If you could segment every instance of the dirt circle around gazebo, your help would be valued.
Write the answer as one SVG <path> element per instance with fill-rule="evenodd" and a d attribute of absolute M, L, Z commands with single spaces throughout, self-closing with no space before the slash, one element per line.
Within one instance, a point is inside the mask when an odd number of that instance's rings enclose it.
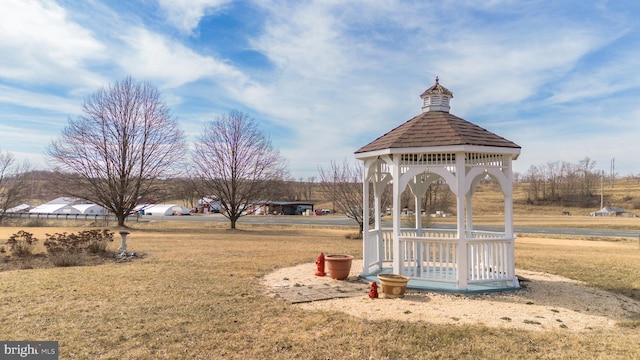
<path fill-rule="evenodd" d="M 332 279 L 328 276 L 315 276 L 316 264 L 310 263 L 276 270 L 261 279 L 270 294 L 286 299 L 287 294 L 301 294 L 307 291 L 319 291 L 337 288 L 342 295 L 327 299 L 295 302 L 292 306 L 311 311 L 340 311 L 349 315 L 369 320 L 391 320 L 413 322 L 421 321 L 436 324 L 463 325 L 483 325 L 488 327 L 511 328 L 538 331 L 560 330 L 565 331 L 620 331 L 624 329 L 616 324 L 620 321 L 637 318 L 640 313 L 640 301 L 593 287 L 581 282 L 547 273 L 519 270 L 515 272 L 521 280 L 521 289 L 514 291 L 468 295 L 408 290 L 403 298 L 389 299 L 382 298 L 372 299 L 368 296 L 368 284 L 356 282 L 362 267 L 362 261 L 354 259 L 350 275 L 347 282 Z"/>

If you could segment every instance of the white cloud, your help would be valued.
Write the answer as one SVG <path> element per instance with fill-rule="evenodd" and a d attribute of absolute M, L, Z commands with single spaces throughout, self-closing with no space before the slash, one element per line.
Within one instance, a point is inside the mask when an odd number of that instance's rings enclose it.
<path fill-rule="evenodd" d="M 242 84 L 246 81 L 245 76 L 231 65 L 213 58 L 200 55 L 178 42 L 156 33 L 151 32 L 143 28 L 131 28 L 121 35 L 125 46 L 115 60 L 128 73 L 143 78 L 161 81 L 166 88 L 173 88 L 207 77 L 222 79 L 232 79 Z"/>
<path fill-rule="evenodd" d="M 52 140 L 53 134 L 49 133 L 38 128 L 26 132 L 22 124 L 16 122 L 16 126 L 8 125 L 0 125 L 0 136 L 1 142 L 0 151 L 7 151 L 13 154 L 19 162 L 27 161 L 33 166 L 37 168 L 45 168 L 44 152 L 47 145 Z"/>
<path fill-rule="evenodd" d="M 640 51 L 636 48 L 628 48 L 620 51 L 612 50 L 603 50 L 599 56 L 603 57 L 599 66 L 595 67 L 589 67 L 585 70 L 581 69 L 567 75 L 565 79 L 557 85 L 547 102 L 553 105 L 557 104 L 570 103 L 575 101 L 580 102 L 588 101 L 594 103 L 600 103 L 600 100 L 625 91 L 635 89 L 639 87 L 640 79 L 640 75 L 637 70 L 637 59 L 640 55 Z"/>
<path fill-rule="evenodd" d="M 0 78 L 39 83 L 65 83 L 100 82 L 97 76 L 87 69 L 88 62 L 102 59 L 101 54 L 105 47 L 93 37 L 90 31 L 69 20 L 66 10 L 51 1 L 23 0 L 7 0 L 2 2 L 2 11 L 0 11 L 0 53 L 4 54 L 0 59 Z"/>
<path fill-rule="evenodd" d="M 0 103 L 10 104 L 32 109 L 40 109 L 68 114 L 79 114 L 81 107 L 81 105 L 78 99 L 72 99 L 39 92 L 35 92 L 23 90 L 13 87 L 2 85 L 0 85 Z"/>
<path fill-rule="evenodd" d="M 179 30 L 185 33 L 191 33 L 198 25 L 202 17 L 228 3 L 233 0 L 157 0 L 164 13 L 169 23 Z"/>

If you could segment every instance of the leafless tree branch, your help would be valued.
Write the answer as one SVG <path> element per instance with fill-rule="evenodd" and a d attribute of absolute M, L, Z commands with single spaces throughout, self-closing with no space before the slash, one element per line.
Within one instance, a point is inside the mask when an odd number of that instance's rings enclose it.
<path fill-rule="evenodd" d="M 10 152 L 2 152 L 0 155 L 0 223 L 4 220 L 7 210 L 19 205 L 25 201 L 27 197 L 28 182 L 27 178 L 29 174 L 30 167 L 27 161 L 21 164 L 17 163 L 15 158 Z"/>
<path fill-rule="evenodd" d="M 333 200 L 336 210 L 343 213 L 348 217 L 356 221 L 359 225 L 361 234 L 364 228 L 363 207 L 363 187 L 362 182 L 363 170 L 360 162 L 356 162 L 353 166 L 345 159 L 342 164 L 332 161 L 328 169 L 319 168 L 320 181 L 319 185 L 324 193 L 325 198 Z M 370 217 L 370 225 L 376 220 Z"/>

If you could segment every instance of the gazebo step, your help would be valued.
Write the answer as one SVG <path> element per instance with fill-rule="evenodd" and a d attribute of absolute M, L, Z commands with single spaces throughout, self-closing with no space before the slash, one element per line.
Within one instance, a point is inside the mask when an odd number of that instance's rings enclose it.
<path fill-rule="evenodd" d="M 432 281 L 425 279 L 424 280 L 410 279 L 407 285 L 407 289 L 422 291 L 427 291 L 448 293 L 473 294 L 490 292 L 513 291 L 520 289 L 519 282 L 512 286 L 506 281 L 490 281 L 479 283 L 476 282 L 468 284 L 467 289 L 458 289 L 456 283 L 452 282 Z M 383 268 L 382 270 L 368 275 L 360 275 L 360 278 L 370 282 L 375 281 L 379 283 L 377 275 L 383 273 L 389 274 L 393 272 L 392 268 Z"/>

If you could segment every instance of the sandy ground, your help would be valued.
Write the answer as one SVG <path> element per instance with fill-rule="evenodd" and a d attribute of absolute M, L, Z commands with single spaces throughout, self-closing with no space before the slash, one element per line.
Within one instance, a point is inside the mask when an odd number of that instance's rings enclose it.
<path fill-rule="evenodd" d="M 319 311 L 341 311 L 350 315 L 371 320 L 387 319 L 409 321 L 423 321 L 436 324 L 475 324 L 493 327 L 514 328 L 545 331 L 553 329 L 563 329 L 573 331 L 617 330 L 616 321 L 640 317 L 640 302 L 624 296 L 597 289 L 580 282 L 550 274 L 519 270 L 516 275 L 529 281 L 522 281 L 522 289 L 516 291 L 475 295 L 444 294 L 431 292 L 419 292 L 408 290 L 404 298 L 390 299 L 370 299 L 365 291 L 361 296 L 310 302 L 292 305 L 308 310 Z M 280 269 L 264 277 L 263 282 L 266 287 L 279 287 L 296 284 L 295 287 L 333 284 L 339 281 L 326 277 L 315 277 L 316 265 L 311 263 L 288 268 Z M 351 276 L 357 276 L 361 269 L 361 261 L 354 260 Z"/>

